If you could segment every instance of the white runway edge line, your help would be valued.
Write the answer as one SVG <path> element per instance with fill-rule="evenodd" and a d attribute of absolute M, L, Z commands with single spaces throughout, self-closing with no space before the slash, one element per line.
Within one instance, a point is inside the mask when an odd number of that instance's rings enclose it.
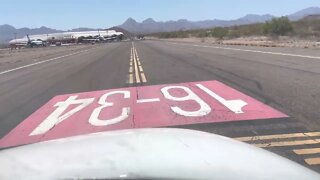
<path fill-rule="evenodd" d="M 1 75 L 11 72 L 22 69 L 33 66 L 44 63 L 59 59 L 70 56 L 85 52 L 89 51 L 88 49 L 86 50 L 84 50 L 77 52 L 65 55 L 53 58 L 52 58 L 38 62 L 30 64 L 23 66 L 22 66 L 12 69 L 0 72 L 0 76 Z"/>
<path fill-rule="evenodd" d="M 168 43 L 171 44 L 179 45 L 190 46 L 199 47 L 210 48 L 219 49 L 230 50 L 239 51 L 250 52 L 266 54 L 279 55 L 285 56 L 298 57 L 314 59 L 320 59 L 320 57 L 318 56 L 311 56 L 295 54 L 282 53 L 276 52 L 265 51 L 253 50 L 240 49 L 234 48 L 223 47 L 211 46 L 195 45 L 180 43 Z"/>

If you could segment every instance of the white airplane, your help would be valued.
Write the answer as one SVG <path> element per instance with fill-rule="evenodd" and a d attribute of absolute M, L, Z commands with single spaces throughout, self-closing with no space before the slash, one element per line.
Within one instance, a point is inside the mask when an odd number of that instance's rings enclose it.
<path fill-rule="evenodd" d="M 18 39 L 14 39 L 9 42 L 10 46 L 13 47 L 18 47 L 25 46 L 33 42 L 32 44 L 43 44 L 43 42 L 52 42 L 50 43 L 59 42 L 78 42 L 78 39 L 90 39 L 90 40 L 94 39 L 96 41 L 98 38 L 98 41 L 104 41 L 120 39 L 122 38 L 123 34 L 122 32 L 117 32 L 113 30 L 101 30 L 97 31 L 90 31 L 76 32 L 72 32 L 54 33 L 48 34 L 30 35 L 28 39 L 28 35 L 22 38 Z"/>

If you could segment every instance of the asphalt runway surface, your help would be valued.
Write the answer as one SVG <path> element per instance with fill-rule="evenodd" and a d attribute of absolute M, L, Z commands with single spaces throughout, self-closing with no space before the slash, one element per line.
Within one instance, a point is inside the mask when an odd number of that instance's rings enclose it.
<path fill-rule="evenodd" d="M 56 95 L 129 87 L 217 80 L 289 116 L 288 118 L 262 119 L 250 121 L 238 121 L 175 126 L 173 127 L 192 129 L 214 133 L 237 139 L 266 149 L 320 172 L 320 110 L 320 49 L 279 48 L 226 46 L 213 45 L 202 43 L 185 43 L 149 40 L 68 47 L 54 48 L 25 49 L 10 55 L 0 52 L 0 138 L 5 136 L 20 123 Z M 132 57 L 132 46 L 139 59 L 139 64 L 130 64 L 130 57 Z M 139 66 L 144 69 L 141 71 L 134 70 Z"/>

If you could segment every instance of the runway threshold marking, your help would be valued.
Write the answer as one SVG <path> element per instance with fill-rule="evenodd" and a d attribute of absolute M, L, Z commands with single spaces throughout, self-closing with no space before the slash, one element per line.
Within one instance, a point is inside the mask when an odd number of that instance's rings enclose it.
<path fill-rule="evenodd" d="M 316 157 L 304 157 L 304 161 L 309 165 L 320 165 L 320 137 L 320 132 L 305 132 L 301 133 L 282 134 L 270 135 L 261 135 L 257 136 L 239 137 L 233 138 L 236 140 L 242 141 L 261 148 L 284 147 L 291 147 L 292 145 L 292 152 L 296 154 L 297 155 L 312 155 L 316 154 L 318 156 Z M 319 146 L 319 147 L 309 148 L 297 148 L 297 146 L 305 146 L 307 145 L 315 145 Z"/>
<path fill-rule="evenodd" d="M 141 63 L 140 60 L 137 50 L 134 45 L 134 42 L 132 42 L 132 46 L 130 52 L 130 60 L 129 73 L 127 82 L 128 84 L 132 84 L 137 83 L 137 84 L 146 83 L 147 81 L 146 75 L 145 74 Z M 134 77 L 133 80 L 131 80 L 131 77 Z"/>
<path fill-rule="evenodd" d="M 8 70 L 7 70 L 0 72 L 0 75 L 6 74 L 11 72 L 23 69 L 29 67 L 41 64 L 52 61 L 67 57 L 71 56 L 85 52 L 89 51 L 88 48 L 87 50 L 77 51 L 79 52 L 72 53 L 65 55 L 53 58 L 52 58 L 45 60 L 30 64 L 22 66 Z"/>
<path fill-rule="evenodd" d="M 176 43 L 168 42 L 168 44 L 182 45 L 186 46 L 201 47 L 207 48 L 220 49 L 228 50 L 239 51 L 247 52 L 260 53 L 264 54 L 279 55 L 284 56 L 297 57 L 313 59 L 320 59 L 320 57 L 318 56 L 312 56 L 297 54 L 284 53 L 278 52 L 265 51 L 255 50 L 244 49 L 234 48 L 223 47 L 213 46 L 198 45 L 190 44 L 180 43 Z"/>

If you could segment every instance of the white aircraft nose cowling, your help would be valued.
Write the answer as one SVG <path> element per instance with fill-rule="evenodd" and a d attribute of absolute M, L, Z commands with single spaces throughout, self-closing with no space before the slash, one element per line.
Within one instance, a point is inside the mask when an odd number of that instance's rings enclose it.
<path fill-rule="evenodd" d="M 178 129 L 133 129 L 108 132 L 104 132 L 39 143 L 8 149 L 0 151 L 0 179 L 40 179 L 99 178 L 125 178 L 129 179 L 140 178 L 194 179 L 245 180 L 256 179 L 273 180 L 282 180 L 286 179 L 295 180 L 320 180 L 320 175 L 291 161 L 269 152 L 228 138 L 216 135 L 197 131 Z"/>

